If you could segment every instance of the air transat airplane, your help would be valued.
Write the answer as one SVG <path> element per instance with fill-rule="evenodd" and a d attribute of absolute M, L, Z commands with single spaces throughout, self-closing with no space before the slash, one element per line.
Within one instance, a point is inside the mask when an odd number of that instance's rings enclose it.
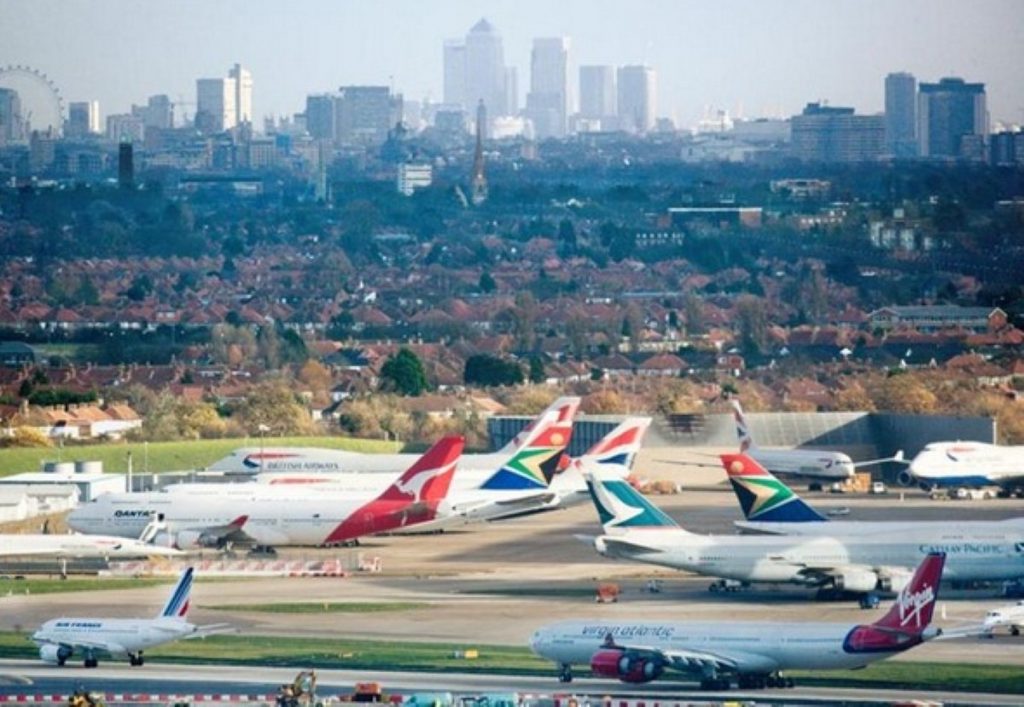
<path fill-rule="evenodd" d="M 750 583 L 785 583 L 817 588 L 823 596 L 880 591 L 899 591 L 910 578 L 912 568 L 931 552 L 947 552 L 946 576 L 953 581 L 999 581 L 1024 577 L 1024 532 L 966 536 L 954 526 L 942 531 L 877 534 L 852 533 L 812 536 L 743 535 L 698 535 L 685 530 L 623 480 L 591 477 L 587 479 L 605 534 L 594 539 L 594 547 L 601 555 L 676 568 L 698 574 Z"/>
<path fill-rule="evenodd" d="M 1012 604 L 999 607 L 986 612 L 983 622 L 983 633 L 989 637 L 993 636 L 997 628 L 1006 627 L 1013 636 L 1018 636 L 1024 628 L 1024 600 Z"/>
<path fill-rule="evenodd" d="M 437 443 L 376 498 L 355 498 L 350 495 L 324 493 L 320 488 L 296 487 L 264 488 L 259 495 L 210 495 L 194 496 L 163 493 L 105 494 L 73 511 L 68 518 L 68 525 L 83 532 L 98 532 L 136 536 L 154 519 L 159 518 L 163 527 L 156 533 L 154 541 L 180 548 L 222 547 L 230 543 L 270 546 L 316 546 L 344 544 L 363 536 L 390 531 L 433 520 L 445 499 L 464 441 L 462 437 L 447 437 Z"/>
<path fill-rule="evenodd" d="M 394 473 L 406 468 L 417 459 L 416 454 L 381 454 L 363 453 L 332 449 L 301 447 L 246 447 L 237 449 L 211 465 L 210 470 L 228 474 L 253 475 L 276 474 L 301 477 L 321 473 L 377 472 Z M 483 469 L 489 474 L 510 456 L 519 451 L 535 427 L 544 419 L 561 424 L 570 426 L 582 399 L 577 397 L 564 397 L 556 400 L 512 440 L 496 453 L 464 455 L 459 469 Z"/>
<path fill-rule="evenodd" d="M 224 631 L 227 627 L 223 624 L 197 626 L 188 622 L 186 617 L 190 604 L 190 594 L 193 578 L 193 568 L 189 567 L 181 575 L 162 610 L 154 619 L 83 618 L 60 618 L 47 621 L 33 634 L 32 639 L 39 647 L 41 660 L 62 666 L 77 652 L 83 655 L 85 668 L 97 667 L 98 663 L 97 653 L 105 653 L 117 658 L 127 657 L 133 667 L 144 665 L 144 650 L 181 639 L 198 638 Z"/>
<path fill-rule="evenodd" d="M 0 534 L 0 558 L 39 556 L 63 559 L 68 558 L 119 558 L 180 555 L 180 551 L 171 548 L 159 546 L 134 538 L 94 535 L 68 534 Z"/>
<path fill-rule="evenodd" d="M 1001 486 L 1006 494 L 1014 493 L 1024 497 L 1024 446 L 1011 446 L 995 445 L 978 442 L 935 442 L 928 445 L 914 457 L 907 470 L 901 474 L 901 482 L 907 484 L 916 483 L 926 490 L 938 488 L 975 488 L 987 486 Z"/>
<path fill-rule="evenodd" d="M 746 519 L 735 523 L 741 530 L 767 534 L 828 536 L 858 534 L 889 533 L 911 531 L 944 534 L 951 528 L 949 521 L 906 520 L 902 521 L 831 521 L 808 504 L 791 489 L 748 455 L 740 454 L 722 454 L 721 460 Z M 958 521 L 955 528 L 966 537 L 974 536 L 986 540 L 1004 533 L 1008 539 L 1019 537 L 1024 530 L 1024 517 L 997 521 Z"/>
<path fill-rule="evenodd" d="M 561 682 L 572 681 L 572 665 L 589 665 L 595 675 L 633 683 L 649 682 L 672 670 L 698 676 L 704 689 L 729 689 L 734 679 L 740 688 L 793 687 L 793 680 L 782 675 L 787 670 L 856 669 L 898 654 L 939 635 L 941 631 L 929 628 L 938 594 L 945 557 L 941 552 L 927 554 L 886 615 L 872 624 L 853 625 L 811 622 L 802 623 L 762 622 L 665 622 L 567 621 L 543 627 L 534 633 L 530 646 L 536 654 L 559 664 Z"/>

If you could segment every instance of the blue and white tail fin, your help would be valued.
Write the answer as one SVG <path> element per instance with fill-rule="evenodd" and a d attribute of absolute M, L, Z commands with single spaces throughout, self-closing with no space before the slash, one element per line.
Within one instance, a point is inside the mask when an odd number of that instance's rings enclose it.
<path fill-rule="evenodd" d="M 616 529 L 657 528 L 679 528 L 679 524 L 653 504 L 623 479 L 602 477 L 601 475 L 591 473 L 586 475 L 587 484 L 601 523 L 606 532 Z"/>
<path fill-rule="evenodd" d="M 537 425 L 548 415 L 552 413 L 557 414 L 557 420 L 563 423 L 567 422 L 571 424 L 581 403 L 581 398 L 572 396 L 567 396 L 558 398 L 525 427 L 511 440 L 496 453 L 510 455 L 515 453 L 521 449 Z"/>
<path fill-rule="evenodd" d="M 748 455 L 744 454 L 723 454 L 720 458 L 735 494 L 748 521 L 796 523 L 797 522 L 820 522 L 828 520 L 805 502 L 791 489 Z"/>
<path fill-rule="evenodd" d="M 652 422 L 652 417 L 631 417 L 626 419 L 584 453 L 584 457 L 603 466 L 615 465 L 623 467 L 627 470 L 632 470 L 636 456 L 642 445 L 646 433 Z"/>
<path fill-rule="evenodd" d="M 481 485 L 480 489 L 491 490 L 512 491 L 546 489 L 560 466 L 566 449 L 571 439 L 573 422 L 571 416 L 566 419 L 557 411 L 549 411 L 544 414 L 518 450 L 512 453 L 508 459 Z"/>
<path fill-rule="evenodd" d="M 733 414 L 736 426 L 736 431 L 740 447 L 740 453 L 745 453 L 749 450 L 758 448 L 752 437 L 748 423 L 738 399 L 733 398 L 729 401 L 733 409 Z"/>
<path fill-rule="evenodd" d="M 182 574 L 170 595 L 167 602 L 158 616 L 160 618 L 179 618 L 184 619 L 190 607 L 190 594 L 192 586 L 194 570 L 193 567 L 188 567 Z"/>

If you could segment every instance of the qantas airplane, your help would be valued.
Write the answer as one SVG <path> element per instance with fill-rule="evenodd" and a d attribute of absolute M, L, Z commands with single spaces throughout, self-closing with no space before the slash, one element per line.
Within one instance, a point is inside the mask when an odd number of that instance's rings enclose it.
<path fill-rule="evenodd" d="M 442 506 L 464 444 L 463 437 L 448 437 L 439 441 L 376 498 L 355 498 L 349 494 L 333 494 L 305 486 L 264 487 L 261 493 L 248 495 L 213 495 L 193 496 L 162 493 L 105 494 L 73 511 L 68 518 L 69 526 L 80 531 L 138 536 L 154 518 L 163 526 L 155 535 L 154 542 L 179 548 L 220 547 L 233 543 L 266 546 L 316 546 L 345 544 L 363 536 L 390 531 L 433 520 Z"/>
<path fill-rule="evenodd" d="M 785 583 L 817 588 L 822 597 L 900 590 L 910 578 L 911 570 L 930 552 L 945 552 L 950 556 L 945 575 L 953 581 L 1003 581 L 1024 577 L 1024 531 L 966 535 L 952 524 L 944 530 L 920 531 L 903 530 L 899 533 L 854 533 L 808 536 L 747 535 L 698 535 L 685 530 L 623 480 L 591 477 L 587 479 L 605 533 L 592 541 L 597 552 L 605 556 L 665 566 L 704 575 L 751 583 Z"/>
<path fill-rule="evenodd" d="M 78 651 L 83 657 L 85 668 L 98 666 L 97 653 L 105 653 L 117 658 L 127 657 L 132 666 L 142 666 L 144 662 L 144 650 L 178 640 L 203 637 L 227 630 L 226 624 L 197 626 L 188 622 L 186 618 L 190 603 L 190 595 L 193 579 L 193 568 L 189 567 L 181 575 L 162 610 L 154 619 L 83 618 L 60 618 L 47 621 L 33 634 L 32 639 L 39 647 L 40 657 L 43 661 L 61 666 Z"/>
<path fill-rule="evenodd" d="M 180 551 L 171 548 L 159 546 L 134 538 L 94 535 L 70 534 L 2 534 L 0 538 L 0 558 L 23 557 L 53 557 L 61 559 L 70 558 L 119 558 L 181 555 Z"/>
<path fill-rule="evenodd" d="M 211 464 L 209 470 L 227 474 L 248 475 L 280 474 L 284 476 L 310 476 L 320 473 L 373 472 L 394 473 L 409 466 L 418 456 L 414 454 L 382 454 L 364 453 L 333 449 L 301 447 L 243 447 L 235 450 L 225 457 Z M 483 469 L 489 474 L 520 449 L 535 427 L 543 420 L 553 420 L 560 424 L 570 426 L 581 401 L 579 397 L 564 397 L 556 400 L 515 437 L 500 450 L 494 453 L 465 455 L 460 463 L 460 469 Z"/>
<path fill-rule="evenodd" d="M 782 675 L 785 670 L 818 670 L 855 669 L 897 655 L 941 634 L 941 630 L 930 628 L 946 555 L 940 553 L 928 553 L 885 616 L 871 624 L 852 625 L 814 622 L 630 622 L 602 620 L 561 622 L 541 628 L 531 637 L 531 648 L 537 655 L 558 663 L 561 682 L 572 681 L 572 665 L 589 665 L 595 676 L 615 678 L 628 683 L 646 683 L 671 670 L 698 676 L 702 689 L 729 689 L 734 679 L 742 690 L 794 686 L 793 679 Z"/>
<path fill-rule="evenodd" d="M 842 521 L 830 520 L 801 499 L 794 491 L 750 457 L 743 454 L 722 454 L 721 460 L 746 519 L 735 523 L 741 530 L 759 533 L 783 535 L 838 535 L 888 533 L 908 531 L 926 531 L 938 534 L 946 532 L 950 525 L 949 520 L 937 521 L 914 520 L 892 521 Z M 991 538 L 994 534 L 1005 533 L 1017 538 L 1024 530 L 1024 517 L 994 521 L 973 520 L 956 522 L 956 529 L 966 536 L 977 534 L 980 538 Z"/>
<path fill-rule="evenodd" d="M 995 445 L 978 442 L 935 442 L 928 445 L 914 457 L 906 471 L 902 473 L 900 481 L 908 485 L 915 482 L 928 491 L 938 488 L 974 488 L 988 486 L 1001 486 L 1004 491 L 1003 495 L 1024 496 L 1024 446 L 1009 446 Z"/>

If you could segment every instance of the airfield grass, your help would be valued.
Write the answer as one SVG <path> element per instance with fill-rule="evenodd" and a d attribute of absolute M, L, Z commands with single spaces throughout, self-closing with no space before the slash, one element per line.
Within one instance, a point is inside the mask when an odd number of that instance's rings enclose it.
<path fill-rule="evenodd" d="M 10 595 L 27 595 L 133 588 L 138 588 L 161 585 L 173 586 L 175 578 L 71 578 L 64 580 L 57 578 L 33 578 L 19 579 L 1 578 L 0 583 L 0 598 Z"/>
<path fill-rule="evenodd" d="M 248 604 L 228 604 L 205 607 L 213 610 L 285 614 L 351 613 L 377 613 L 412 610 L 430 607 L 430 603 L 422 602 L 298 602 L 294 603 Z"/>
<path fill-rule="evenodd" d="M 556 684 L 554 664 L 534 656 L 527 648 L 466 643 L 425 643 L 366 640 L 340 637 L 336 639 L 222 635 L 196 641 L 183 641 L 147 651 L 147 658 L 181 664 L 216 663 L 238 665 L 258 665 L 329 669 L 397 670 L 435 672 L 482 672 L 511 675 L 551 675 L 553 688 Z M 800 685 L 870 689 L 910 689 L 958 692 L 972 691 L 1024 695 L 1024 673 L 1019 666 L 890 661 L 877 663 L 859 671 L 791 671 Z M 0 632 L 0 658 L 35 658 L 39 653 L 24 633 Z M 478 650 L 478 657 L 472 660 L 458 656 L 471 649 Z M 579 677 L 589 675 L 586 670 L 578 670 Z"/>
<path fill-rule="evenodd" d="M 239 447 L 259 447 L 261 439 L 248 437 L 208 440 L 197 440 L 166 442 L 115 442 L 95 444 L 67 444 L 63 447 L 10 448 L 0 449 L 0 477 L 22 472 L 40 470 L 43 461 L 102 461 L 106 472 L 127 472 L 129 451 L 132 456 L 133 471 L 141 473 L 202 469 Z M 263 440 L 264 446 L 298 446 L 321 447 L 361 452 L 396 452 L 402 447 L 399 443 L 332 436 L 311 437 L 269 437 Z"/>

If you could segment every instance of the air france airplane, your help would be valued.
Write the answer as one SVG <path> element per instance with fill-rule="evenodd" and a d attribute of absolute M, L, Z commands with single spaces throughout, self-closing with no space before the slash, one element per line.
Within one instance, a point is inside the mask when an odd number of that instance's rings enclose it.
<path fill-rule="evenodd" d="M 104 653 L 120 659 L 127 657 L 132 666 L 144 665 L 144 650 L 182 639 L 198 638 L 227 630 L 224 624 L 197 626 L 187 621 L 186 616 L 190 606 L 190 596 L 193 580 L 193 568 L 189 567 L 181 575 L 162 610 L 154 618 L 144 619 L 92 618 L 60 618 L 47 621 L 33 634 L 32 639 L 39 647 L 40 657 L 43 661 L 61 666 L 77 652 L 83 656 L 84 667 L 90 668 L 98 666 L 97 654 Z"/>
<path fill-rule="evenodd" d="M 282 487 L 271 493 L 267 487 L 259 495 L 195 496 L 164 493 L 105 494 L 73 511 L 68 518 L 69 525 L 77 530 L 138 536 L 153 519 L 160 518 L 162 526 L 153 541 L 180 548 L 221 547 L 229 543 L 269 546 L 315 546 L 344 544 L 362 536 L 391 531 L 433 520 L 444 502 L 464 443 L 463 437 L 447 437 L 438 442 L 403 474 L 375 498 L 361 498 L 346 494 L 326 493 L 318 488 Z"/>
<path fill-rule="evenodd" d="M 721 460 L 746 519 L 734 523 L 741 530 L 765 534 L 831 536 L 835 535 L 888 533 L 910 531 L 925 531 L 941 534 L 947 532 L 950 526 L 949 521 L 904 520 L 900 521 L 842 521 L 830 520 L 806 503 L 799 495 L 750 457 L 743 454 L 722 454 Z M 972 520 L 957 522 L 956 529 L 965 536 L 977 535 L 981 538 L 990 538 L 1000 533 L 1016 539 L 1024 532 L 1024 517 L 996 521 Z"/>
<path fill-rule="evenodd" d="M 650 682 L 670 669 L 699 677 L 702 689 L 729 689 L 734 679 L 740 688 L 793 687 L 793 680 L 783 675 L 786 670 L 856 669 L 906 651 L 942 633 L 930 627 L 946 555 L 931 552 L 923 560 L 886 615 L 872 624 L 851 625 L 813 622 L 798 623 L 768 622 L 627 622 L 602 620 L 561 622 L 541 628 L 532 635 L 531 648 L 537 655 L 558 663 L 560 681 L 571 682 L 573 665 L 589 665 L 594 675 L 632 683 Z"/>
<path fill-rule="evenodd" d="M 601 555 L 675 568 L 707 576 L 730 579 L 746 583 L 786 583 L 818 588 L 823 596 L 840 596 L 844 593 L 864 594 L 876 591 L 899 591 L 910 578 L 911 570 L 930 552 L 946 552 L 949 556 L 945 575 L 953 581 L 1001 581 L 1024 577 L 1024 532 L 994 532 L 988 535 L 966 535 L 954 526 L 942 531 L 886 533 L 852 533 L 811 536 L 747 535 L 699 535 L 686 531 L 622 479 L 598 479 L 592 475 L 587 479 L 605 533 L 592 541 Z"/>

